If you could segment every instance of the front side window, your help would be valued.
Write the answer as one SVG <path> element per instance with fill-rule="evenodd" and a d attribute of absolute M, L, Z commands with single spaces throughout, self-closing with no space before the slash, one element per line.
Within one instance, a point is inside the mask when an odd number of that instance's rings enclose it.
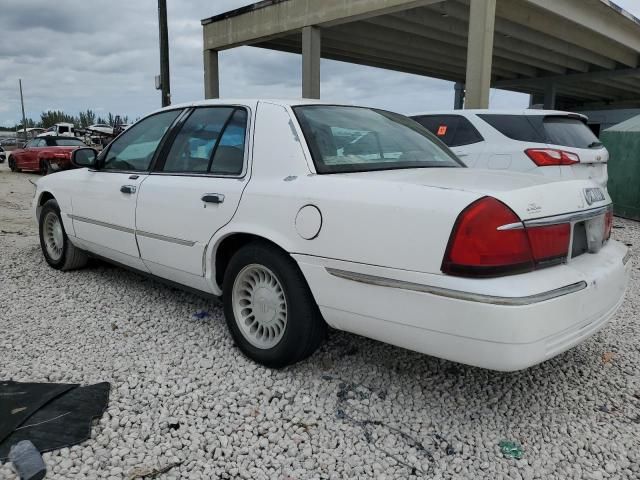
<path fill-rule="evenodd" d="M 162 171 L 170 173 L 209 173 L 219 175 L 237 175 L 242 172 L 244 160 L 244 151 L 247 117 L 246 109 L 231 107 L 209 107 L 196 109 L 189 117 L 180 130 L 174 141 L 168 154 Z"/>
<path fill-rule="evenodd" d="M 40 140 L 41 139 L 33 139 L 26 143 L 25 148 L 35 148 L 38 144 Z"/>
<path fill-rule="evenodd" d="M 130 128 L 112 143 L 104 159 L 103 169 L 108 170 L 141 171 L 148 170 L 157 147 L 165 134 L 182 110 L 169 110 L 153 115 L 142 120 Z"/>
<path fill-rule="evenodd" d="M 410 168 L 441 167 L 462 167 L 454 155 L 436 143 L 434 137 L 425 129 L 408 118 L 398 114 L 369 108 L 321 105 L 294 106 L 294 110 L 309 146 L 318 173 L 335 173 Z"/>

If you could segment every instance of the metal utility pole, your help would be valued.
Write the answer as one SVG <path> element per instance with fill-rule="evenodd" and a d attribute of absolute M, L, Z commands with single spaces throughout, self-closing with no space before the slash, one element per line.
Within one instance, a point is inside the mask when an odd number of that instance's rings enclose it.
<path fill-rule="evenodd" d="M 22 86 L 21 79 L 19 79 L 19 84 L 20 94 L 22 113 L 23 125 L 24 139 L 26 143 L 27 141 L 27 134 L 26 119 L 24 105 Z"/>
<path fill-rule="evenodd" d="M 167 11 L 166 0 L 158 0 L 159 35 L 160 51 L 160 83 L 162 103 L 163 108 L 171 104 L 170 93 L 170 79 L 169 56 L 168 34 Z"/>

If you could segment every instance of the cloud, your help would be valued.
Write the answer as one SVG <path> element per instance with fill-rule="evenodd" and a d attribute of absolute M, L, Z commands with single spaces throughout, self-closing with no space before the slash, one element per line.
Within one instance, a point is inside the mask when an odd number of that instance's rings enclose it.
<path fill-rule="evenodd" d="M 0 10 L 0 124 L 13 125 L 20 117 L 18 79 L 22 77 L 27 115 L 36 119 L 51 104 L 72 113 L 89 108 L 115 112 L 135 118 L 160 106 L 160 93 L 154 89 L 154 78 L 159 71 L 157 0 L 59 0 L 55 3 L 48 0 L 3 0 Z M 365 104 L 407 113 L 417 110 L 451 108 L 453 104 L 453 87 L 450 82 L 327 60 L 322 60 L 322 97 L 330 101 Z M 203 98 L 202 34 L 201 19 L 251 3 L 251 0 L 168 0 L 172 100 L 175 104 Z M 301 93 L 301 58 L 297 55 L 248 47 L 242 47 L 220 53 L 221 95 L 231 97 L 263 96 L 268 97 L 299 97 Z M 528 97 L 496 90 L 492 95 L 492 106 L 525 106 Z M 618 0 L 628 6 L 637 0 Z"/>

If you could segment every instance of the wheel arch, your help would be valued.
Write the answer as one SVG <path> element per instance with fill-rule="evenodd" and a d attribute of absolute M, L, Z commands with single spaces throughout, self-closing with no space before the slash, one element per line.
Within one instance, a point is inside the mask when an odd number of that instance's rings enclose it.
<path fill-rule="evenodd" d="M 225 271 L 232 257 L 239 249 L 248 244 L 254 242 L 261 242 L 272 246 L 276 248 L 286 255 L 290 255 L 288 250 L 282 246 L 279 242 L 273 240 L 264 235 L 256 233 L 243 231 L 238 231 L 234 232 L 229 232 L 218 238 L 213 247 L 212 252 L 212 282 L 221 292 Z"/>

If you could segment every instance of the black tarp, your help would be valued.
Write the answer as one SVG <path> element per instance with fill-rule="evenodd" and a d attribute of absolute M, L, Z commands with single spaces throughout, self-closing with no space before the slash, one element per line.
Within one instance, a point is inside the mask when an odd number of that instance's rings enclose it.
<path fill-rule="evenodd" d="M 106 382 L 88 386 L 80 386 L 75 384 L 31 383 L 21 383 L 9 381 L 0 381 L 0 460 L 6 462 L 11 446 L 22 440 L 30 440 L 41 453 L 81 443 L 90 437 L 92 419 L 101 417 L 107 407 L 110 388 L 110 384 Z"/>

